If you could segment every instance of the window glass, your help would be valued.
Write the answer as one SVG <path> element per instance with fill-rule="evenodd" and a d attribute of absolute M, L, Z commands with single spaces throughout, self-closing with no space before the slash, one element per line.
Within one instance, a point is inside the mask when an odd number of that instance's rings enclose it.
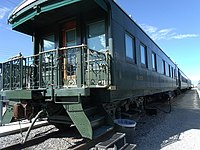
<path fill-rule="evenodd" d="M 134 42 L 134 38 L 133 38 L 127 34 L 125 34 L 125 41 L 126 55 L 127 58 L 134 59 L 135 47 Z"/>
<path fill-rule="evenodd" d="M 176 79 L 177 76 L 176 69 L 174 69 L 174 78 Z"/>
<path fill-rule="evenodd" d="M 74 29 L 66 31 L 66 46 L 68 47 L 77 45 L 76 44 L 76 31 L 77 30 Z"/>
<path fill-rule="evenodd" d="M 157 71 L 156 60 L 156 55 L 153 51 L 152 54 L 152 66 L 153 70 Z"/>
<path fill-rule="evenodd" d="M 163 59 L 162 64 L 162 74 L 166 75 L 165 74 L 165 61 Z"/>
<path fill-rule="evenodd" d="M 100 22 L 93 23 L 88 25 L 88 38 L 87 40 L 89 49 L 100 51 L 101 50 L 105 50 L 106 48 L 105 32 L 105 23 L 104 21 L 100 21 Z"/>
<path fill-rule="evenodd" d="M 173 78 L 174 75 L 173 70 L 174 70 L 172 66 L 171 69 L 171 77 Z"/>
<path fill-rule="evenodd" d="M 169 70 L 169 77 L 171 77 L 171 66 L 169 64 L 168 68 L 169 66 L 168 72 Z"/>
<path fill-rule="evenodd" d="M 55 40 L 54 35 L 48 35 L 50 36 L 46 36 L 42 38 L 43 44 L 43 51 L 45 51 L 55 49 L 55 42 L 54 38 Z"/>
<path fill-rule="evenodd" d="M 142 44 L 140 45 L 141 57 L 141 63 L 147 67 L 147 54 L 146 47 Z"/>
<path fill-rule="evenodd" d="M 166 76 L 169 76 L 169 67 L 167 63 L 165 63 L 165 72 Z"/>

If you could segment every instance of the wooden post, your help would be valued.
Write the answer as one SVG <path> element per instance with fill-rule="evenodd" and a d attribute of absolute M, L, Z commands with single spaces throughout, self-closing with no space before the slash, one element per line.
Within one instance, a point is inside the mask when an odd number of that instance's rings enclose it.
<path fill-rule="evenodd" d="M 63 78 L 65 82 L 67 79 L 67 58 L 63 58 L 64 67 L 64 71 Z"/>

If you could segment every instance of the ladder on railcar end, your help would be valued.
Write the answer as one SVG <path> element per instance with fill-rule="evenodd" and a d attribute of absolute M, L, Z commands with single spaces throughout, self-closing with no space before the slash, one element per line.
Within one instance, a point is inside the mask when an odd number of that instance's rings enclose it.
<path fill-rule="evenodd" d="M 96 145 L 95 146 L 94 150 L 106 150 L 110 149 L 123 150 L 136 150 L 136 144 L 130 144 L 126 143 L 126 134 L 124 133 L 120 133 L 118 132 L 116 133 L 109 139 L 107 141 L 101 142 Z"/>

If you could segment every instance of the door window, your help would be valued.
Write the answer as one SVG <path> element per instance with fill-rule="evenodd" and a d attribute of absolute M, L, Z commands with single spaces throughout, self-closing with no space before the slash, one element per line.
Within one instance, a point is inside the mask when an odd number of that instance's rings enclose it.
<path fill-rule="evenodd" d="M 76 60 L 77 54 L 77 49 L 75 48 L 69 48 L 63 52 L 63 77 L 64 85 L 76 85 L 77 81 L 76 82 L 76 78 L 77 58 Z M 76 41 L 76 22 L 77 21 L 73 20 L 71 21 L 70 21 L 65 24 L 64 25 L 62 29 L 62 45 L 63 47 L 67 47 L 76 46 L 77 42 Z"/>
<path fill-rule="evenodd" d="M 77 21 L 74 20 L 70 21 L 64 24 L 62 30 L 62 46 L 65 47 L 75 46 L 76 44 L 76 22 Z"/>
<path fill-rule="evenodd" d="M 75 46 L 76 44 L 76 30 L 74 29 L 70 29 L 72 30 L 67 30 L 66 33 L 66 39 L 65 46 L 70 47 L 71 46 Z"/>

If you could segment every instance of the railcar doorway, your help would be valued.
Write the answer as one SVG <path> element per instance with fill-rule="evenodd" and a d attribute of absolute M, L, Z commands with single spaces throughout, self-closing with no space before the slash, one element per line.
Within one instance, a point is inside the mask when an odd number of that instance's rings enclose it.
<path fill-rule="evenodd" d="M 79 50 L 74 46 L 77 46 L 76 37 L 76 21 L 74 20 L 73 20 L 66 22 L 62 27 L 62 47 L 66 49 L 63 52 L 63 78 L 64 86 L 76 86 L 77 82 L 77 70 L 76 72 L 77 66 L 77 54 Z"/>

